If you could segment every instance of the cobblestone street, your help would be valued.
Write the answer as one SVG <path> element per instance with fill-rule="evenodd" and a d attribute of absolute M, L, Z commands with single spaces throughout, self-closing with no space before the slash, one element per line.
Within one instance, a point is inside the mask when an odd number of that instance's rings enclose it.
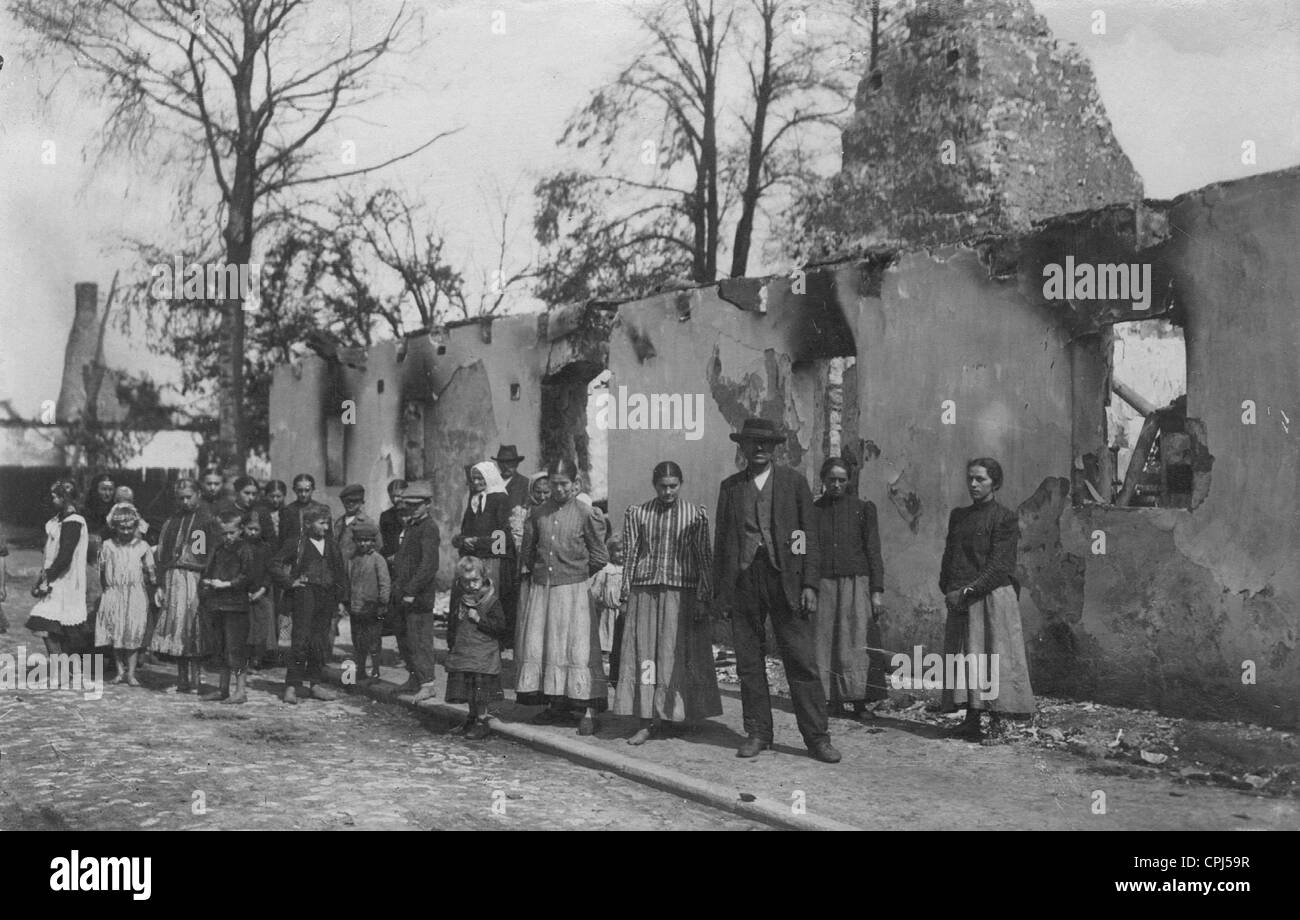
<path fill-rule="evenodd" d="M 169 668 L 142 669 L 143 687 L 107 686 L 101 699 L 89 701 L 73 690 L 0 690 L 0 830 L 35 829 L 493 829 L 750 829 L 762 826 L 499 738 L 469 743 L 436 731 L 415 713 L 358 697 L 286 707 L 273 694 L 282 686 L 269 675 L 253 677 L 248 704 L 234 708 L 164 691 L 175 682 Z M 14 653 L 20 643 L 32 654 L 43 646 L 20 626 L 31 603 L 13 595 L 6 607 L 15 627 L 0 639 L 0 653 Z"/>

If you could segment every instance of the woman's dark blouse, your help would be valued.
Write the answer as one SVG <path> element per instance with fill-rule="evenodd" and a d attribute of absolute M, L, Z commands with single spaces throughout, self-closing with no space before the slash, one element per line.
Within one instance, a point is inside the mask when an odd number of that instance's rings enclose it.
<path fill-rule="evenodd" d="M 483 512 L 472 511 L 473 495 L 469 500 L 462 518 L 460 535 L 467 538 L 481 538 L 475 549 L 471 550 L 462 546 L 458 547 L 462 556 L 471 555 L 484 558 L 515 556 L 514 540 L 510 527 L 510 517 L 513 506 L 507 493 L 488 493 Z M 493 535 L 497 533 L 504 533 L 505 553 L 493 553 Z"/>
<path fill-rule="evenodd" d="M 977 598 L 985 596 L 998 587 L 1014 584 L 1019 534 L 1019 516 L 992 499 L 983 504 L 954 509 L 950 515 L 946 545 L 940 575 L 940 589 L 945 593 L 970 587 Z"/>
<path fill-rule="evenodd" d="M 884 576 L 876 509 L 873 503 L 848 495 L 833 498 L 828 495 L 823 495 L 814 501 L 818 546 L 820 553 L 820 577 L 868 576 L 871 593 L 881 593 L 884 589 Z"/>

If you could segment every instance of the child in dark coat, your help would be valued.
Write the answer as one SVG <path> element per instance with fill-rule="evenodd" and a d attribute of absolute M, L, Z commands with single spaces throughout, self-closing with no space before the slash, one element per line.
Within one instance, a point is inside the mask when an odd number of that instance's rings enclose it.
<path fill-rule="evenodd" d="M 243 538 L 250 551 L 252 564 L 247 588 L 249 599 L 249 635 L 246 649 L 248 670 L 257 670 L 270 653 L 278 649 L 278 630 L 273 599 L 270 569 L 274 548 L 266 539 L 265 528 L 266 518 L 256 509 L 244 511 L 242 520 Z"/>
<path fill-rule="evenodd" d="M 200 696 L 200 700 L 215 700 L 235 704 L 247 702 L 245 668 L 249 629 L 249 585 L 253 564 L 252 550 L 243 539 L 242 512 L 226 509 L 219 514 L 221 541 L 211 554 L 199 585 L 205 615 L 211 618 L 210 636 L 214 646 L 210 649 L 215 662 L 220 666 L 220 689 Z M 232 673 L 235 678 L 236 690 L 231 694 Z"/>
<path fill-rule="evenodd" d="M 383 616 L 390 601 L 391 581 L 387 563 L 375 549 L 379 533 L 378 527 L 367 521 L 351 524 L 351 540 L 356 553 L 349 561 L 349 600 L 348 609 L 359 682 L 366 679 L 378 679 L 382 636 Z M 368 656 L 371 664 L 369 673 L 365 670 Z"/>
<path fill-rule="evenodd" d="M 448 643 L 450 651 L 445 663 L 447 673 L 446 701 L 450 703 L 468 702 L 468 718 L 461 727 L 467 739 L 481 739 L 489 734 L 487 723 L 491 703 L 502 697 L 500 680 L 501 662 L 500 647 L 507 630 L 504 612 L 495 586 L 486 576 L 483 561 L 476 556 L 465 556 L 457 562 L 456 573 L 459 590 L 457 607 L 448 613 Z"/>

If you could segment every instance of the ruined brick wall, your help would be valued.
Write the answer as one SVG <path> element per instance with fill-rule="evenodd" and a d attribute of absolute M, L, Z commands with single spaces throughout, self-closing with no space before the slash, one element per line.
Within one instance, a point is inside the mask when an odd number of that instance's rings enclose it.
<path fill-rule="evenodd" d="M 815 258 L 846 257 L 880 245 L 907 247 L 956 241 L 984 234 L 1023 232 L 1036 220 L 1117 202 L 1132 203 L 1142 198 L 1142 183 L 1114 138 L 1087 61 L 1077 50 L 1059 45 L 1027 0 L 951 0 L 914 3 L 898 36 L 883 46 L 877 72 L 865 75 L 858 88 L 854 118 L 843 134 L 843 171 L 817 194 L 805 223 L 808 254 Z"/>

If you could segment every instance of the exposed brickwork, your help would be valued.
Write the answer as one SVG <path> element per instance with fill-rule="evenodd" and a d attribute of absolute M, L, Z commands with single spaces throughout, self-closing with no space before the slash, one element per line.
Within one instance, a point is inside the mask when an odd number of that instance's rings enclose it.
<path fill-rule="evenodd" d="M 943 3 L 920 2 L 908 13 L 898 39 L 882 47 L 877 73 L 867 73 L 858 87 L 855 116 L 843 134 L 844 170 L 823 189 L 807 218 L 811 257 L 832 258 L 860 253 L 871 247 L 928 245 L 996 233 L 1022 233 L 1036 220 L 1119 202 L 1134 203 L 1142 197 L 1142 183 L 1114 137 L 1087 60 L 1075 49 L 1059 45 L 1027 0 L 949 0 Z"/>

